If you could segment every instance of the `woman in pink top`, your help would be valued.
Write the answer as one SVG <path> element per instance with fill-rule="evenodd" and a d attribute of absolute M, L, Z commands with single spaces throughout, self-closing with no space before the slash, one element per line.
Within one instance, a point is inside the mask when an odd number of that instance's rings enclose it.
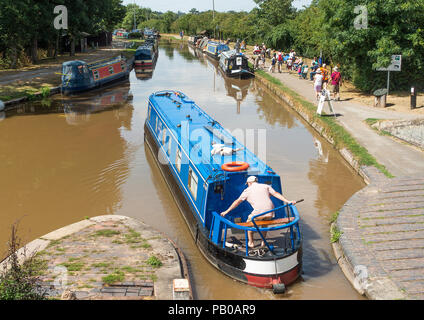
<path fill-rule="evenodd" d="M 270 210 L 274 209 L 274 206 L 272 202 L 270 197 L 271 195 L 287 203 L 295 204 L 295 201 L 290 201 L 285 198 L 279 193 L 274 190 L 270 185 L 265 184 L 261 184 L 257 182 L 257 177 L 251 175 L 247 180 L 248 188 L 245 189 L 238 199 L 234 201 L 230 207 L 225 211 L 221 213 L 223 217 L 240 205 L 243 201 L 247 200 L 251 206 L 252 206 L 253 210 L 249 216 L 247 221 L 251 220 L 253 216 Z M 274 211 L 265 215 L 259 217 L 254 220 L 268 220 L 274 218 Z M 250 248 L 254 248 L 253 235 L 253 231 L 248 231 L 248 245 Z M 265 244 L 262 240 L 261 246 L 265 246 Z M 266 232 L 264 232 L 264 237 L 266 237 Z"/>

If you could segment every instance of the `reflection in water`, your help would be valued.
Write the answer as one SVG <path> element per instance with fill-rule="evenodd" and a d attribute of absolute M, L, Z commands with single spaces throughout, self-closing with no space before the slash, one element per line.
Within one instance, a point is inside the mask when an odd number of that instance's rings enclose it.
<path fill-rule="evenodd" d="M 273 125 L 278 124 L 289 129 L 299 126 L 296 122 L 296 118 L 290 113 L 288 108 L 283 108 L 280 104 L 276 102 L 275 98 L 268 94 L 264 95 L 264 87 L 260 86 L 258 82 L 254 82 L 254 84 L 251 89 L 251 91 L 256 97 L 256 102 L 258 106 L 258 115 L 261 119 L 265 119 L 269 123 Z"/>
<path fill-rule="evenodd" d="M 7 113 L 7 118 L 0 124 L 0 198 L 1 208 L 0 221 L 0 256 L 3 255 L 10 225 L 23 216 L 21 223 L 21 231 L 27 241 L 65 225 L 84 219 L 84 217 L 115 213 L 121 205 L 122 197 L 120 189 L 129 174 L 128 164 L 129 152 L 126 142 L 121 136 L 122 128 L 131 129 L 132 106 L 127 104 L 129 85 L 97 94 L 87 95 L 76 98 L 55 98 L 49 108 L 39 102 L 22 105 L 17 110 Z"/>

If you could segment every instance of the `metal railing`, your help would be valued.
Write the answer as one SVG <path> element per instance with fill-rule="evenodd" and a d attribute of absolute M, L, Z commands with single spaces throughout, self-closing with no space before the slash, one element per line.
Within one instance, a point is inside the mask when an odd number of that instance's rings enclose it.
<path fill-rule="evenodd" d="M 300 216 L 294 204 L 287 204 L 256 215 L 252 217 L 251 221 L 255 227 L 242 226 L 233 222 L 222 216 L 216 212 L 212 212 L 213 218 L 209 233 L 209 237 L 215 244 L 220 245 L 224 248 L 226 247 L 227 232 L 229 228 L 241 230 L 245 231 L 245 236 L 246 256 L 249 256 L 248 236 L 246 232 L 251 231 L 258 232 L 262 240 L 266 246 L 273 255 L 276 255 L 274 251 L 274 246 L 269 244 L 261 232 L 265 232 L 277 230 L 289 229 L 290 233 L 291 250 L 295 250 L 295 240 L 300 240 L 301 236 L 299 225 Z M 289 220 L 286 224 L 277 226 L 263 227 L 259 228 L 255 220 L 259 217 L 275 211 L 284 209 L 288 207 L 287 214 L 284 218 L 294 218 L 293 222 Z M 222 238 L 222 230 L 224 230 L 223 240 Z"/>

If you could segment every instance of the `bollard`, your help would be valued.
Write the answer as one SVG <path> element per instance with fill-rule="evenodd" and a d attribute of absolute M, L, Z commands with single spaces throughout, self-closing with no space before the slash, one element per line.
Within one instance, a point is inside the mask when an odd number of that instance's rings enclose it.
<path fill-rule="evenodd" d="M 411 109 L 415 109 L 416 107 L 416 92 L 414 87 L 411 87 L 411 103 L 410 107 Z"/>
<path fill-rule="evenodd" d="M 174 279 L 173 282 L 173 300 L 190 300 L 190 287 L 189 283 L 187 279 Z"/>

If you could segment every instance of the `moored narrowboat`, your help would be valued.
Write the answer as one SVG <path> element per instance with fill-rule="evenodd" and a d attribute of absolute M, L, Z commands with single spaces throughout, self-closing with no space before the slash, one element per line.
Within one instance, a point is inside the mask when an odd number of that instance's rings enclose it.
<path fill-rule="evenodd" d="M 207 37 L 204 37 L 202 38 L 198 40 L 197 39 L 196 48 L 198 49 L 203 53 L 205 53 L 205 51 L 207 47 L 209 40 Z"/>
<path fill-rule="evenodd" d="M 62 82 L 61 89 L 64 94 L 76 93 L 89 90 L 103 86 L 110 83 L 128 78 L 133 64 L 133 59 L 129 62 L 121 56 L 100 61 L 89 64 L 83 61 L 69 61 L 62 64 Z"/>
<path fill-rule="evenodd" d="M 152 46 L 155 53 L 157 53 L 159 45 L 157 37 L 153 36 L 149 36 L 146 40 L 145 38 L 145 45 L 150 45 Z"/>
<path fill-rule="evenodd" d="M 201 37 L 203 36 L 196 35 L 194 36 L 190 36 L 188 40 L 188 45 L 194 47 L 196 46 L 198 40 L 203 38 Z"/>
<path fill-rule="evenodd" d="M 275 207 L 272 211 L 255 215 L 250 222 L 246 221 L 252 210 L 248 203 L 244 202 L 224 217 L 219 214 L 226 210 L 240 195 L 244 191 L 247 178 L 252 175 L 256 176 L 259 183 L 268 184 L 276 191 L 281 193 L 280 177 L 268 166 L 238 141 L 215 120 L 209 116 L 182 92 L 162 91 L 153 94 L 149 97 L 147 116 L 145 124 L 145 144 L 151 152 L 187 224 L 197 246 L 208 261 L 225 274 L 235 279 L 253 286 L 265 288 L 273 288 L 276 293 L 295 281 L 301 273 L 302 265 L 302 238 L 299 226 L 300 217 L 296 205 L 286 204 L 276 198 L 271 199 Z M 247 231 L 254 231 L 265 242 L 265 247 L 257 249 L 249 249 Z M 266 221 L 257 221 L 258 216 L 274 211 L 274 218 Z M 217 147 L 223 146 L 221 152 L 215 152 Z M 264 231 L 268 233 L 267 239 L 263 236 Z"/>
<path fill-rule="evenodd" d="M 145 44 L 137 48 L 136 52 L 135 53 L 134 62 L 135 72 L 138 73 L 152 73 L 155 67 L 158 55 L 158 51 L 156 50 L 154 45 L 150 43 L 151 44 Z"/>
<path fill-rule="evenodd" d="M 225 51 L 220 55 L 219 66 L 226 76 L 236 78 L 242 79 L 247 78 L 254 76 L 254 71 L 249 67 L 248 62 L 248 58 L 242 53 L 235 50 Z"/>
<path fill-rule="evenodd" d="M 221 43 L 213 41 L 209 41 L 207 45 L 206 50 L 207 55 L 211 57 L 216 60 L 219 60 L 219 56 L 222 52 L 229 51 L 230 49 L 228 46 L 228 45 Z"/>

